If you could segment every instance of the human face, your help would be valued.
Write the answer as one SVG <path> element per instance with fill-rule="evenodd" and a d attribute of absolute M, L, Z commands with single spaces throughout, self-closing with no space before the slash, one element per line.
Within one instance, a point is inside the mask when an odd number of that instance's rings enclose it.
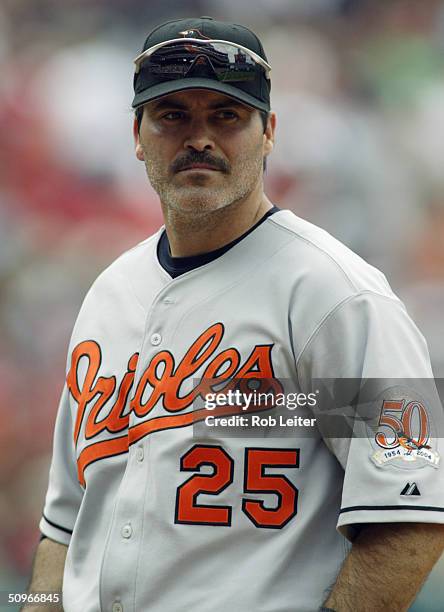
<path fill-rule="evenodd" d="M 134 130 L 137 159 L 144 161 L 149 179 L 167 211 L 174 210 L 191 215 L 207 214 L 243 200 L 262 186 L 263 158 L 270 153 L 273 145 L 274 119 L 272 115 L 264 134 L 262 121 L 257 110 L 220 93 L 206 90 L 189 90 L 168 95 L 146 104 L 140 128 L 135 124 Z"/>

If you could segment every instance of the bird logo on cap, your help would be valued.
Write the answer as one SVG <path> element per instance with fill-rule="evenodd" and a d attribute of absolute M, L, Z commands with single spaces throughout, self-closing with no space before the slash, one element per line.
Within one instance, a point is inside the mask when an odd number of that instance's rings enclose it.
<path fill-rule="evenodd" d="M 179 35 L 189 38 L 199 38 L 209 40 L 211 38 L 204 35 L 197 29 L 189 29 L 191 30 L 187 30 L 179 32 Z"/>

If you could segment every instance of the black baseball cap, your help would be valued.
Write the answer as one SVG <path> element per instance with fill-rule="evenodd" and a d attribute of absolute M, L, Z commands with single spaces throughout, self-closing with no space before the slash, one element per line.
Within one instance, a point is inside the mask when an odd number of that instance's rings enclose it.
<path fill-rule="evenodd" d="M 258 70 L 254 79 L 229 83 L 212 78 L 210 74 L 187 76 L 170 80 L 165 80 L 146 68 L 142 63 L 139 70 L 134 74 L 134 89 L 135 95 L 131 107 L 136 108 L 150 101 L 165 95 L 179 91 L 191 89 L 206 89 L 220 92 L 258 109 L 264 111 L 270 111 L 270 95 L 271 83 L 264 70 Z M 261 42 L 255 33 L 244 26 L 226 22 L 217 21 L 209 17 L 176 19 L 162 24 L 149 33 L 143 46 L 142 52 L 157 44 L 186 36 L 201 39 L 223 40 L 243 47 L 255 53 L 267 63 L 267 58 Z"/>

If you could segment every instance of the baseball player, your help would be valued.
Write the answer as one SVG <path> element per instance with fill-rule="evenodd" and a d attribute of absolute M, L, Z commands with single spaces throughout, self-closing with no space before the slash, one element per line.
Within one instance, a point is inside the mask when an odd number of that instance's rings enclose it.
<path fill-rule="evenodd" d="M 264 159 L 272 152 L 276 118 L 270 107 L 271 69 L 259 38 L 244 26 L 204 18 L 172 20 L 152 30 L 134 64 L 135 151 L 159 197 L 166 226 L 119 258 L 99 276 L 84 300 L 69 346 L 66 381 L 58 412 L 48 490 L 40 527 L 43 536 L 36 557 L 30 590 L 59 590 L 62 584 L 65 612 L 233 612 L 406 611 L 444 547 L 444 469 L 438 453 L 440 413 L 432 415 L 428 404 L 415 399 L 414 380 L 433 378 L 425 341 L 382 274 L 324 231 L 272 204 L 263 192 Z M 316 379 L 403 379 L 405 389 L 382 399 L 371 434 L 349 438 L 327 432 L 310 418 L 310 433 L 302 435 L 298 429 L 306 419 L 289 419 L 285 406 L 277 408 L 277 397 L 288 381 L 306 402 L 316 397 Z M 274 396 L 275 407 L 257 405 L 246 417 L 247 391 L 255 385 Z M 225 420 L 245 416 L 248 426 L 245 435 L 224 435 Z M 255 436 L 250 416 L 259 414 L 266 435 Z M 285 417 L 277 431 L 269 415 Z M 218 402 L 210 411 L 204 403 L 210 396 Z M 229 402 L 242 388 L 241 402 Z"/>

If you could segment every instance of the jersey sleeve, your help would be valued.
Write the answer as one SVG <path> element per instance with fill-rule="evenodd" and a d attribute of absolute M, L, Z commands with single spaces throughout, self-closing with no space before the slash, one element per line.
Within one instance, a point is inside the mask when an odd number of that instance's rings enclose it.
<path fill-rule="evenodd" d="M 60 543 L 68 545 L 70 541 L 78 512 L 83 496 L 83 491 L 77 479 L 77 470 L 73 434 L 73 426 L 67 387 L 65 383 L 59 405 L 54 434 L 53 452 L 49 475 L 49 482 L 42 516 L 39 527 L 42 533 L 46 536 Z"/>
<path fill-rule="evenodd" d="M 352 436 L 322 433 L 326 443 L 345 469 L 338 529 L 351 539 L 359 524 L 385 522 L 415 522 L 444 523 L 444 468 L 439 456 L 444 428 L 442 406 L 435 386 L 426 342 L 399 299 L 371 292 L 361 292 L 345 299 L 333 308 L 314 331 L 297 360 L 298 376 L 302 384 L 310 388 L 315 380 L 334 380 L 340 385 L 340 379 L 370 380 L 375 388 L 372 397 L 376 400 L 363 408 L 370 423 L 354 422 Z M 426 397 L 427 425 L 428 439 L 420 440 L 427 448 L 411 451 L 407 448 L 409 433 L 404 440 L 406 447 L 398 443 L 405 423 L 420 426 L 416 399 Z M 379 429 L 385 435 L 388 448 L 380 447 L 376 437 Z M 414 444 L 419 438 L 411 434 Z"/>

